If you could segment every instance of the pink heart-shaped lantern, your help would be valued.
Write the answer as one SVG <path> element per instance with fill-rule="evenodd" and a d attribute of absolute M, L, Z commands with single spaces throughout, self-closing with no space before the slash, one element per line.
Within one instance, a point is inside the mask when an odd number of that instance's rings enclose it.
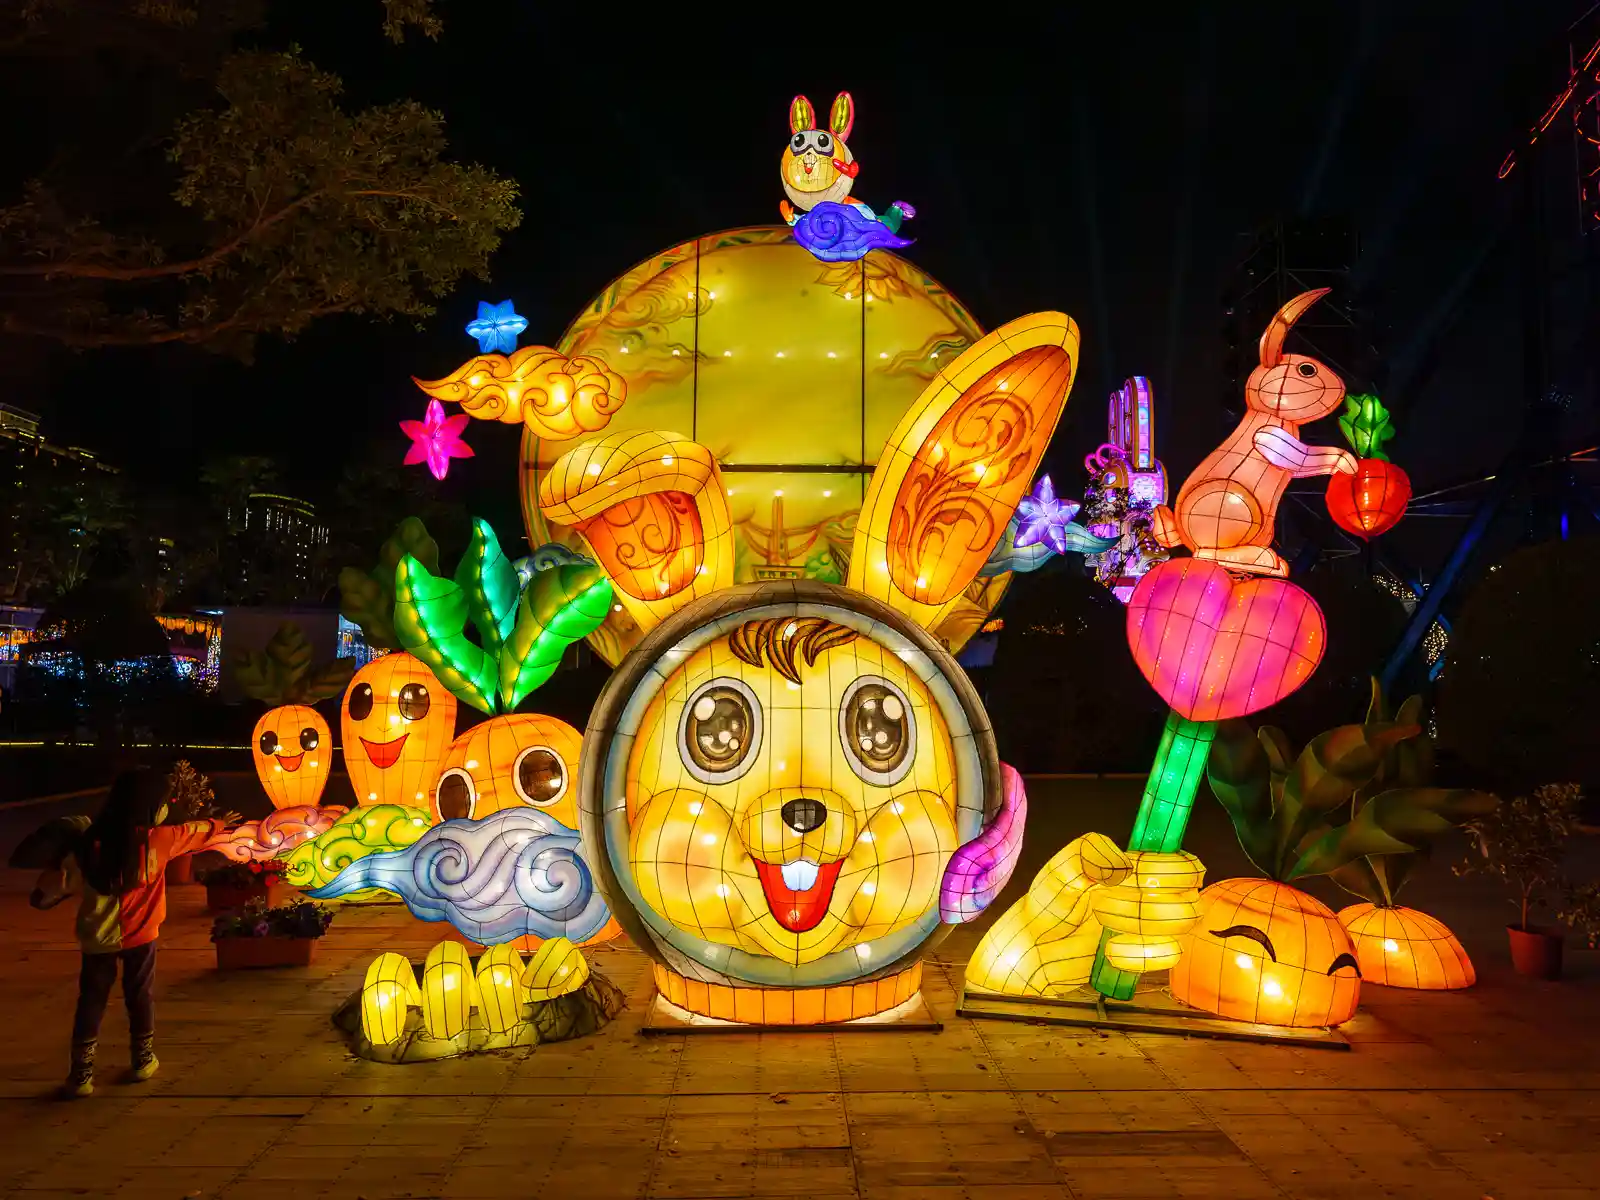
<path fill-rule="evenodd" d="M 1128 604 L 1127 630 L 1130 648 L 1142 674 L 1173 709 L 1190 720 L 1211 721 L 1241 717 L 1268 707 L 1304 685 L 1325 653 L 1326 627 L 1320 608 L 1306 592 L 1282 578 L 1234 579 L 1222 565 L 1206 560 L 1183 558 L 1159 563 L 1141 579 Z"/>

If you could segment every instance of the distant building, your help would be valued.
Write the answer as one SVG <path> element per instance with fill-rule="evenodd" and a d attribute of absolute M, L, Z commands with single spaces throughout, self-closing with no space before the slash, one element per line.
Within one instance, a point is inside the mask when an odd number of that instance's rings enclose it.
<path fill-rule="evenodd" d="M 236 531 L 245 534 L 267 553 L 262 561 L 274 576 L 272 581 L 260 581 L 278 595 L 291 594 L 300 599 L 316 599 L 315 573 L 318 551 L 329 542 L 329 528 L 318 520 L 314 505 L 305 500 L 276 493 L 251 493 L 242 514 L 230 516 Z M 240 582 L 250 584 L 248 577 Z"/>
<path fill-rule="evenodd" d="M 43 494 L 44 486 L 53 482 L 70 483 L 76 487 L 82 500 L 84 489 L 120 472 L 83 448 L 53 444 L 41 434 L 39 415 L 0 403 L 0 597 L 16 593 L 28 527 L 44 515 L 30 510 L 30 500 Z"/>

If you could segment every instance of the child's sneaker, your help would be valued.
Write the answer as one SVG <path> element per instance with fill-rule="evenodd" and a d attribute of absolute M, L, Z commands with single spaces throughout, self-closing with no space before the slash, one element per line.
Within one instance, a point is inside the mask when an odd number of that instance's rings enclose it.
<path fill-rule="evenodd" d="M 60 1090 L 62 1097 L 69 1099 L 84 1098 L 92 1095 L 94 1089 L 93 1080 L 97 1040 L 73 1044 L 71 1064 L 68 1077 Z"/>
<path fill-rule="evenodd" d="M 153 1049 L 153 1035 L 145 1035 L 134 1038 L 131 1050 L 131 1082 L 146 1082 L 155 1075 L 159 1067 L 159 1061 Z"/>

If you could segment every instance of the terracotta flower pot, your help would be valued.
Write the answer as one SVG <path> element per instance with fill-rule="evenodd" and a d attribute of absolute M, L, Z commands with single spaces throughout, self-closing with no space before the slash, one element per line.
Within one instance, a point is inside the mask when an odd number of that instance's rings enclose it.
<path fill-rule="evenodd" d="M 192 855 L 183 855 L 169 860 L 165 869 L 165 878 L 168 885 L 180 884 L 184 885 L 194 883 Z"/>
<path fill-rule="evenodd" d="M 288 966 L 306 966 L 310 964 L 316 939 L 309 938 L 262 937 L 228 937 L 215 941 L 218 970 L 232 970 Z"/>
<path fill-rule="evenodd" d="M 1561 979 L 1563 958 L 1563 935 L 1534 926 L 1524 929 L 1508 925 L 1507 930 L 1513 964 L 1518 973 L 1530 978 L 1549 980 Z"/>

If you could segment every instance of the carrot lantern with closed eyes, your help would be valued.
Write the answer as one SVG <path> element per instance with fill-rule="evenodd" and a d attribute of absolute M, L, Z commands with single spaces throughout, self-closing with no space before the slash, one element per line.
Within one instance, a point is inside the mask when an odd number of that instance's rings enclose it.
<path fill-rule="evenodd" d="M 1268 879 L 1228 879 L 1206 888 L 1199 900 L 1200 918 L 1188 934 L 1169 982 L 1175 999 L 1226 1018 L 1283 1026 L 1335 1026 L 1355 1013 L 1362 973 L 1351 937 L 1330 908 L 1289 884 L 1300 877 L 1337 872 L 1366 857 L 1411 854 L 1464 816 L 1491 808 L 1495 800 L 1479 792 L 1401 785 L 1372 795 L 1352 811 L 1352 801 L 1385 772 L 1395 747 L 1420 736 L 1420 726 L 1385 720 L 1342 726 L 1318 735 L 1296 757 L 1282 731 L 1267 726 L 1255 732 L 1243 719 L 1221 722 L 1206 767 L 1210 786 L 1230 816 L 1243 849 Z"/>

